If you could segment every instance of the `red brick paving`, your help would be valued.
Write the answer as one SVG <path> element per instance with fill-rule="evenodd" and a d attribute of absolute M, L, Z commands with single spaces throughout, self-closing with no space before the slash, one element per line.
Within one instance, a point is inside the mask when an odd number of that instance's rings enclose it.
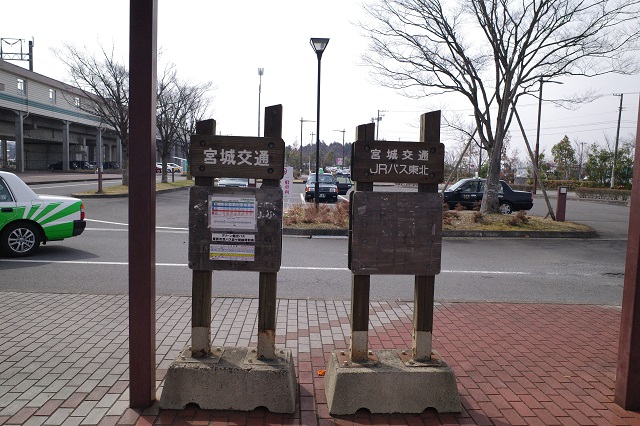
<path fill-rule="evenodd" d="M 640 413 L 627 411 L 613 403 L 620 308 L 605 306 L 490 303 L 438 303 L 435 307 L 433 346 L 456 373 L 463 408 L 461 413 L 449 414 L 427 410 L 420 414 L 372 414 L 365 412 L 336 417 L 329 414 L 324 391 L 324 379 L 317 371 L 324 369 L 331 351 L 348 347 L 348 301 L 279 300 L 277 340 L 293 351 L 299 383 L 299 399 L 295 414 L 283 415 L 260 410 L 245 412 L 201 410 L 191 406 L 183 410 L 160 410 L 156 407 L 143 411 L 128 409 L 127 299 L 121 296 L 33 295 L 2 293 L 3 322 L 0 326 L 0 425 L 58 423 L 78 424 L 92 420 L 102 425 L 127 424 L 246 425 L 294 424 L 299 425 L 457 425 L 461 424 L 490 425 L 640 425 Z M 189 340 L 190 297 L 159 297 L 157 302 L 158 358 L 158 379 L 162 380 L 171 361 Z M 221 299 L 213 299 L 213 346 L 255 345 L 257 301 L 253 299 Z M 404 302 L 373 302 L 370 309 L 370 349 L 410 348 L 413 304 Z M 49 327 L 47 340 L 36 326 L 43 324 L 41 312 L 46 312 L 48 324 L 55 320 L 56 327 Z M 46 368 L 36 372 L 20 360 L 27 359 Z M 40 387 L 18 386 L 28 377 L 33 377 Z M 68 363 L 67 374 L 50 362 L 54 359 Z M 39 349 L 45 340 L 52 342 L 49 351 Z"/>

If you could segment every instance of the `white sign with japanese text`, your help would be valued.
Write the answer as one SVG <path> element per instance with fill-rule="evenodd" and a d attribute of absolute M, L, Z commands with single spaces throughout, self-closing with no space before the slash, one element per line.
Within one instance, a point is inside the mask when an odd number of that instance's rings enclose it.
<path fill-rule="evenodd" d="M 293 167 L 288 166 L 284 168 L 284 175 L 280 182 L 280 184 L 283 194 L 283 199 L 290 199 L 292 195 L 293 187 Z"/>

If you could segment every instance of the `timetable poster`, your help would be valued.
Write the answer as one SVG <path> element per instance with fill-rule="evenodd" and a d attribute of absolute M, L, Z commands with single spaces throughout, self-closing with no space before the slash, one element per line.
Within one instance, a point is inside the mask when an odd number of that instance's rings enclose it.
<path fill-rule="evenodd" d="M 232 230 L 257 231 L 257 202 L 255 197 L 220 195 L 210 195 L 210 230 Z"/>

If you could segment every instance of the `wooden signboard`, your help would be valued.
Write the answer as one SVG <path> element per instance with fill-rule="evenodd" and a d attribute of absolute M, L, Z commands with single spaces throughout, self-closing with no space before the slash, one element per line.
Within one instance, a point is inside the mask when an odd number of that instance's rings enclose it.
<path fill-rule="evenodd" d="M 350 260 L 349 267 L 354 274 L 366 275 L 387 274 L 434 275 L 440 273 L 441 261 L 442 229 L 442 211 L 443 199 L 440 193 L 395 193 L 366 191 L 368 192 L 353 192 L 352 197 L 351 217 Z"/>
<path fill-rule="evenodd" d="M 355 141 L 352 146 L 351 179 L 358 182 L 426 183 L 439 183 L 444 181 L 444 155 L 445 151 L 444 144 L 440 143 L 369 141 Z"/>
<path fill-rule="evenodd" d="M 195 270 L 227 270 L 269 272 L 278 272 L 281 264 L 282 242 L 282 222 L 283 200 L 282 190 L 278 187 L 244 188 L 210 187 L 195 186 L 190 189 L 189 210 L 189 249 L 188 253 L 189 267 Z"/>
<path fill-rule="evenodd" d="M 191 172 L 192 176 L 213 177 L 233 177 L 280 180 L 283 176 L 285 143 L 281 138 L 267 137 L 221 136 L 192 135 L 190 148 L 191 162 Z"/>

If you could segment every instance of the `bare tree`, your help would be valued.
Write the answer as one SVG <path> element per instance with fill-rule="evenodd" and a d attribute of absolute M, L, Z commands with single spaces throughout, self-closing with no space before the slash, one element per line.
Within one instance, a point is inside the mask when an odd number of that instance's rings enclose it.
<path fill-rule="evenodd" d="M 167 182 L 167 164 L 176 148 L 183 148 L 184 129 L 196 124 L 192 122 L 194 117 L 204 114 L 203 106 L 208 106 L 208 99 L 206 95 L 211 86 L 210 82 L 199 84 L 192 84 L 188 82 L 181 82 L 177 77 L 177 73 L 174 65 L 168 65 L 158 82 L 157 107 L 157 122 L 158 138 L 156 146 L 162 160 L 162 182 Z"/>
<path fill-rule="evenodd" d="M 640 35 L 640 0 L 461 0 L 446 2 L 439 0 L 378 0 L 364 8 L 370 20 L 360 23 L 370 41 L 369 52 L 363 57 L 380 83 L 414 97 L 430 96 L 453 92 L 462 96 L 472 107 L 480 144 L 488 151 L 488 179 L 481 207 L 483 213 L 498 213 L 498 189 L 503 141 L 511 124 L 518 101 L 525 95 L 535 95 L 538 82 L 566 76 L 595 76 L 610 73 L 632 74 L 638 70 L 632 57 Z"/>
<path fill-rule="evenodd" d="M 188 114 L 183 118 L 178 135 L 178 145 L 184 158 L 190 159 L 190 139 L 191 135 L 196 133 L 196 123 L 205 119 L 210 115 L 210 107 L 213 97 L 208 94 L 208 91 L 216 88 L 209 83 L 204 83 L 206 84 L 193 86 L 189 100 Z M 190 163 L 188 163 L 189 168 L 187 172 L 187 178 L 191 180 Z"/>
<path fill-rule="evenodd" d="M 64 44 L 62 49 L 53 49 L 53 54 L 67 66 L 72 85 L 82 90 L 86 97 L 96 101 L 88 105 L 80 103 L 80 108 L 90 114 L 98 116 L 105 123 L 113 129 L 121 141 L 123 158 L 122 157 L 123 185 L 128 185 L 129 176 L 128 172 L 129 156 L 129 74 L 128 69 L 114 58 L 114 50 L 108 51 L 101 46 L 101 55 L 98 57 L 69 44 Z"/>

